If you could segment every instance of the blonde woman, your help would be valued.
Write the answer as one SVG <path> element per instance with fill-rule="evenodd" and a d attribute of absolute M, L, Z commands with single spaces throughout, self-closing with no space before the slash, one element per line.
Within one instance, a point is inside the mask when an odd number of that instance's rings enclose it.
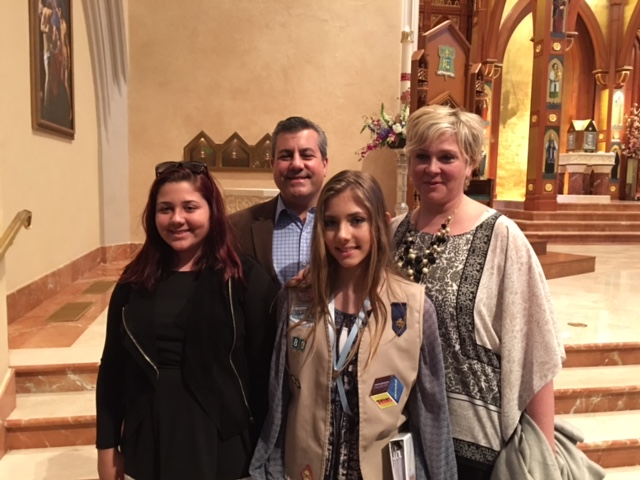
<path fill-rule="evenodd" d="M 419 209 L 392 221 L 397 265 L 407 278 L 426 287 L 426 295 L 435 305 L 444 358 L 449 411 L 460 479 L 485 479 L 490 477 L 496 458 L 514 431 L 525 410 L 537 425 L 553 449 L 554 413 L 553 379 L 560 369 L 565 356 L 558 334 L 546 281 L 537 257 L 526 238 L 512 220 L 466 196 L 464 192 L 473 170 L 481 161 L 485 127 L 477 115 L 449 107 L 434 105 L 418 109 L 408 119 L 406 151 L 409 157 L 411 178 L 420 196 Z"/>

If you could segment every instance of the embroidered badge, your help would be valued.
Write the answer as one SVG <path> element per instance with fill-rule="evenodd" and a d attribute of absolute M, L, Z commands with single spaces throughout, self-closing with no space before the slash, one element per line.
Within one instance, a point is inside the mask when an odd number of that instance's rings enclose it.
<path fill-rule="evenodd" d="M 398 337 L 405 333 L 407 327 L 406 316 L 406 303 L 395 302 L 391 304 L 392 314 L 392 321 L 391 325 L 394 332 Z"/>
<path fill-rule="evenodd" d="M 403 384 L 400 381 L 395 375 L 390 375 L 375 379 L 370 395 L 370 398 L 375 401 L 379 408 L 383 409 L 391 407 L 398 404 L 402 395 L 404 388 Z"/>
<path fill-rule="evenodd" d="M 313 476 L 311 467 L 308 465 L 304 467 L 301 473 L 301 476 L 302 480 L 313 480 Z"/>
<path fill-rule="evenodd" d="M 293 337 L 292 342 L 292 348 L 295 350 L 301 351 L 301 352 L 305 350 L 306 346 L 306 341 L 303 339 L 299 337 Z"/>

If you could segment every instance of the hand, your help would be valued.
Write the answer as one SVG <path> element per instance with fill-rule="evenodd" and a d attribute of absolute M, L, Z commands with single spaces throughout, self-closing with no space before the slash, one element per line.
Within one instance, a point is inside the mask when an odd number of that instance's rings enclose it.
<path fill-rule="evenodd" d="M 305 288 L 310 286 L 310 279 L 308 278 L 310 271 L 310 267 L 308 266 L 303 269 L 299 271 L 297 275 L 292 278 L 286 283 L 286 287 L 294 287 Z"/>
<path fill-rule="evenodd" d="M 98 449 L 98 474 L 100 480 L 124 480 L 124 459 L 122 453 L 116 448 L 109 449 Z"/>

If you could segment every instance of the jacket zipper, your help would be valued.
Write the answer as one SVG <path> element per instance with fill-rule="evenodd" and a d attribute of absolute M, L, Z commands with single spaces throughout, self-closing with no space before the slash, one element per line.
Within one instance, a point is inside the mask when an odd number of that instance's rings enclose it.
<path fill-rule="evenodd" d="M 229 361 L 232 368 L 240 386 L 240 387 L 245 405 L 249 413 L 250 421 L 252 424 L 254 419 L 250 408 L 248 402 L 244 387 L 232 359 L 232 355 L 235 348 L 237 332 L 235 314 L 233 305 L 232 286 L 231 280 L 228 280 L 228 284 L 229 302 L 231 311 L 233 330 L 233 341 L 230 352 L 229 357 Z"/>
<path fill-rule="evenodd" d="M 132 334 L 127 325 L 125 317 L 124 306 L 122 312 L 122 322 L 126 332 L 138 350 L 144 358 L 152 367 L 156 373 L 156 379 L 160 378 L 159 377 L 159 371 L 157 367 L 147 355 L 140 346 Z"/>

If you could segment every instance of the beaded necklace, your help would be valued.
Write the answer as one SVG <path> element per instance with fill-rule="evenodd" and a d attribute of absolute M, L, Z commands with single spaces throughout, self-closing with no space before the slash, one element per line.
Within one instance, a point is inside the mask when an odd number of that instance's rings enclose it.
<path fill-rule="evenodd" d="M 417 245 L 418 235 L 419 233 L 412 224 L 404 237 L 401 245 L 396 254 L 396 262 L 399 269 L 405 277 L 422 285 L 426 284 L 427 277 L 430 269 L 436 262 L 438 256 L 441 252 L 450 235 L 450 230 L 449 226 L 454 217 L 459 205 L 458 205 L 442 225 L 439 231 L 433 235 L 428 247 Z"/>

